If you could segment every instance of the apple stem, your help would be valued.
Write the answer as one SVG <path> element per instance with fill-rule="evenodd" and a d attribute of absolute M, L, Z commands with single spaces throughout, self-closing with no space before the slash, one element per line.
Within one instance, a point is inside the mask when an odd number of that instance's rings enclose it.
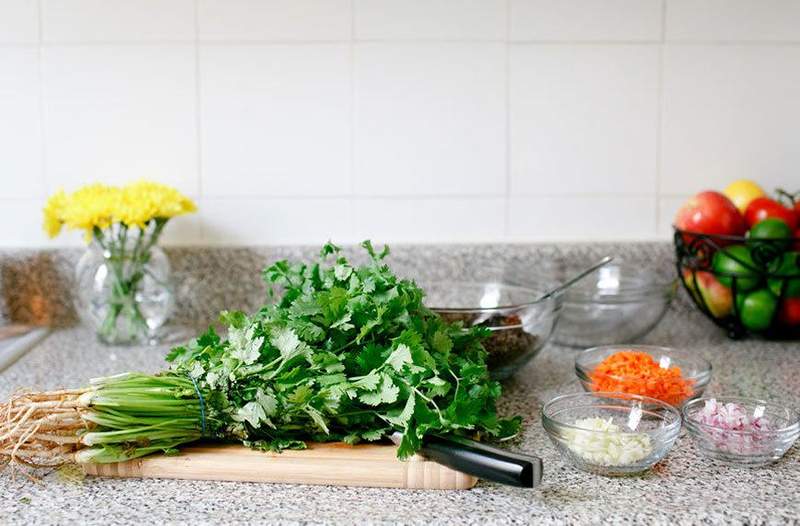
<path fill-rule="evenodd" d="M 800 192 L 795 193 L 793 194 L 781 188 L 777 188 L 775 193 L 779 196 L 779 200 L 782 196 L 782 198 L 788 199 L 789 203 L 793 206 L 800 200 Z"/>

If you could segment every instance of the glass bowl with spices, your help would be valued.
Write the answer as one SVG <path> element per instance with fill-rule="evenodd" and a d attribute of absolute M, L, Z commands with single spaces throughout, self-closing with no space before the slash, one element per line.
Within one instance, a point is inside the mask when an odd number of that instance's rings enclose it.
<path fill-rule="evenodd" d="M 650 397 L 674 406 L 679 407 L 686 402 L 702 395 L 711 378 L 711 364 L 700 356 L 687 351 L 665 347 L 645 345 L 612 345 L 591 348 L 579 353 L 575 361 L 575 370 L 582 386 L 587 392 L 620 392 Z"/>
<path fill-rule="evenodd" d="M 537 300 L 548 288 L 548 284 L 520 286 L 508 284 L 499 280 L 473 281 L 461 281 L 453 280 L 420 284 L 426 292 L 425 304 L 447 321 L 463 323 L 465 327 L 481 326 L 487 328 L 490 334 L 483 344 L 488 353 L 487 364 L 493 378 L 502 380 L 509 377 L 538 354 L 553 334 L 561 306 L 560 296 Z"/>
<path fill-rule="evenodd" d="M 707 457 L 728 464 L 745 467 L 757 467 L 766 465 L 779 460 L 800 436 L 800 417 L 797 411 L 778 402 L 736 397 L 717 397 L 715 398 L 700 398 L 687 403 L 682 410 L 684 422 L 698 449 Z"/>
<path fill-rule="evenodd" d="M 644 472 L 663 459 L 672 448 L 681 428 L 681 414 L 672 406 L 653 398 L 623 393 L 578 393 L 556 397 L 542 407 L 542 425 L 563 458 L 577 468 L 589 472 L 610 476 L 632 475 Z"/>

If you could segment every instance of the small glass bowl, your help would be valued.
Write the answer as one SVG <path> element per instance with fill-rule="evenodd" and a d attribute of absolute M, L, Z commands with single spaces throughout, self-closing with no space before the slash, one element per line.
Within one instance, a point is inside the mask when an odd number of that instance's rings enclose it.
<path fill-rule="evenodd" d="M 578 354 L 575 361 L 575 370 L 582 386 L 587 392 L 602 391 L 613 391 L 652 397 L 669 404 L 678 407 L 690 400 L 701 396 L 710 381 L 712 368 L 708 361 L 691 352 L 665 347 L 646 345 L 607 345 L 588 349 Z M 643 383 L 637 378 L 592 373 L 603 360 L 619 351 L 631 351 L 648 353 L 663 368 L 678 366 L 681 371 L 681 377 L 688 383 L 686 392 L 674 389 L 671 395 L 664 396 L 663 385 Z"/>
<path fill-rule="evenodd" d="M 681 426 L 681 416 L 677 409 L 656 399 L 622 393 L 578 393 L 556 397 L 542 407 L 542 423 L 551 440 L 563 457 L 580 470 L 608 476 L 620 476 L 637 474 L 649 469 L 667 455 L 679 434 Z M 626 463 L 616 464 L 603 460 L 597 451 L 585 445 L 605 438 L 608 432 L 587 429 L 575 425 L 575 421 L 596 417 L 607 419 L 625 431 L 615 435 L 623 434 L 626 438 L 641 440 L 641 435 L 646 435 L 650 450 L 643 456 Z"/>
<path fill-rule="evenodd" d="M 487 364 L 493 378 L 501 380 L 508 378 L 538 354 L 553 334 L 560 311 L 561 301 L 558 296 L 539 299 L 547 288 L 545 283 L 518 286 L 495 280 L 479 281 L 455 281 L 420 282 L 425 292 L 425 305 L 449 322 L 462 322 L 465 327 L 481 326 L 489 329 L 491 335 L 482 343 L 488 352 Z"/>
<path fill-rule="evenodd" d="M 772 427 L 770 431 L 732 431 L 699 422 L 696 415 L 711 398 L 699 398 L 684 405 L 682 413 L 685 426 L 700 451 L 709 458 L 732 465 L 743 467 L 757 467 L 766 465 L 779 460 L 800 436 L 800 418 L 797 411 L 776 403 L 757 399 L 730 397 L 714 397 L 718 404 L 734 403 L 740 405 L 751 415 L 758 413 L 768 420 Z"/>

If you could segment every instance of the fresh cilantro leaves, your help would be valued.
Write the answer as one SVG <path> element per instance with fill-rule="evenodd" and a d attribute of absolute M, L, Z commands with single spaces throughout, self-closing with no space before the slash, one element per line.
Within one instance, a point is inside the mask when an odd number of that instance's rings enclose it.
<path fill-rule="evenodd" d="M 318 262 L 311 264 L 277 261 L 262 273 L 276 302 L 269 303 L 251 318 L 240 312 L 224 312 L 220 320 L 228 326 L 228 340 L 223 340 L 211 329 L 187 347 L 174 348 L 167 358 L 177 372 L 193 376 L 203 388 L 214 433 L 221 438 L 238 438 L 255 447 L 270 450 L 303 447 L 304 440 L 343 440 L 349 443 L 377 440 L 394 431 L 401 431 L 404 437 L 397 454 L 404 459 L 418 450 L 426 433 L 482 434 L 497 437 L 511 436 L 519 430 L 520 418 L 500 420 L 494 406 L 501 393 L 500 385 L 490 379 L 486 366 L 486 353 L 481 343 L 487 332 L 447 323 L 423 305 L 424 292 L 411 281 L 398 278 L 383 261 L 390 249 L 376 250 L 368 240 L 361 244 L 369 256 L 368 264 L 354 267 L 333 243 L 323 246 Z"/>

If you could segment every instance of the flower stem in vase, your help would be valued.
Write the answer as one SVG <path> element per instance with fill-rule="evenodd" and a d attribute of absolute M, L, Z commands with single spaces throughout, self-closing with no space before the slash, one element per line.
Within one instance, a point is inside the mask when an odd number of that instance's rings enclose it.
<path fill-rule="evenodd" d="M 95 229 L 94 236 L 99 245 L 103 248 L 107 266 L 109 271 L 108 308 L 104 319 L 98 330 L 98 336 L 106 343 L 120 343 L 144 341 L 150 336 L 150 328 L 139 306 L 138 297 L 143 279 L 147 272 L 146 268 L 151 258 L 151 250 L 157 242 L 166 221 L 154 219 L 143 228 L 135 227 L 137 233 L 133 234 L 134 229 L 125 225 L 115 225 L 105 230 Z"/>
<path fill-rule="evenodd" d="M 44 208 L 44 229 L 50 237 L 55 237 L 64 228 L 83 231 L 87 242 L 94 241 L 76 265 L 77 292 L 75 296 L 76 307 L 83 320 L 95 329 L 100 340 L 112 344 L 154 341 L 155 332 L 166 323 L 174 306 L 169 273 L 169 261 L 157 244 L 164 227 L 174 217 L 194 212 L 197 207 L 191 200 L 172 187 L 149 181 L 136 181 L 120 187 L 97 183 L 85 186 L 69 194 L 59 190 L 49 198 Z"/>

